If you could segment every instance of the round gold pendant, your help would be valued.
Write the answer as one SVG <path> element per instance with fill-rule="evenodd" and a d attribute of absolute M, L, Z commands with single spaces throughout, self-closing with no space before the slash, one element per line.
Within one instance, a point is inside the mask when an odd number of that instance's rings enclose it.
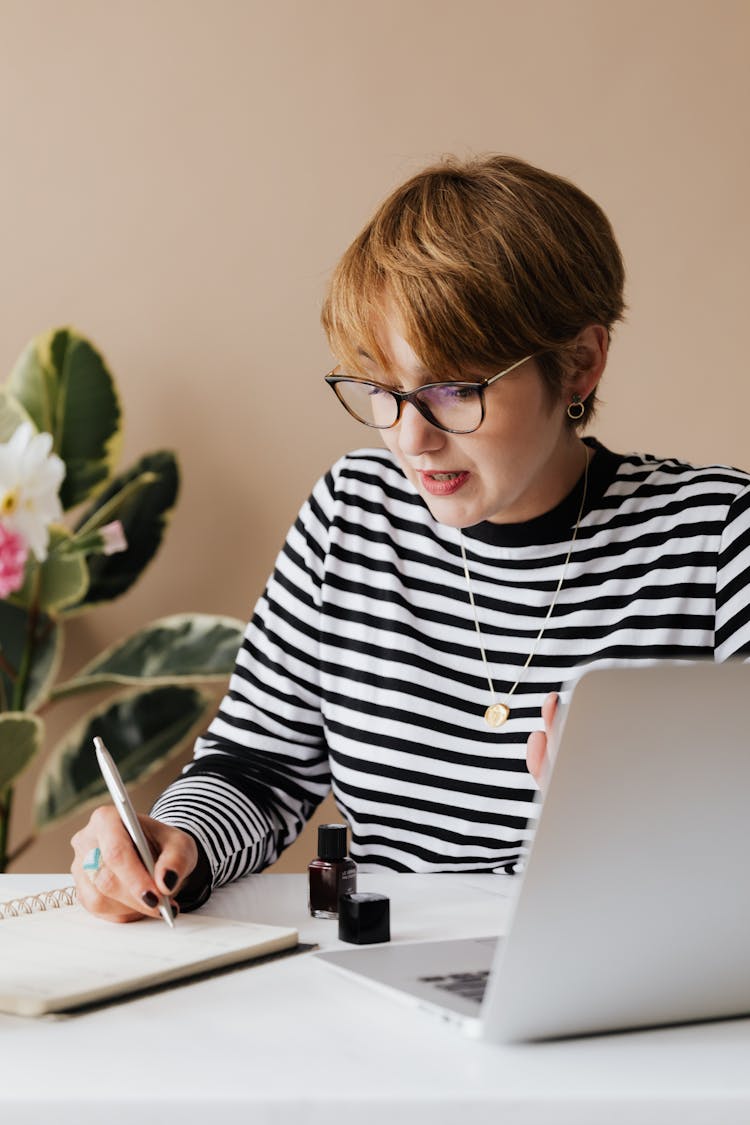
<path fill-rule="evenodd" d="M 505 703 L 496 703 L 489 706 L 484 713 L 485 720 L 490 727 L 497 728 L 503 725 L 509 717 L 510 713 L 510 709 Z"/>

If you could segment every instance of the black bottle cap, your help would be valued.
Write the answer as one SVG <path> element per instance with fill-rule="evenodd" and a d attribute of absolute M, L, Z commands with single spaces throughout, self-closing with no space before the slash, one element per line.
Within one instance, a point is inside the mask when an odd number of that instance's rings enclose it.
<path fill-rule="evenodd" d="M 340 940 L 356 944 L 368 944 L 390 941 L 390 910 L 388 897 L 382 894 L 354 892 L 342 895 L 339 900 L 339 920 L 338 935 Z"/>
<path fill-rule="evenodd" d="M 318 857 L 327 860 L 341 860 L 347 856 L 347 826 L 343 824 L 326 824 L 318 826 Z"/>

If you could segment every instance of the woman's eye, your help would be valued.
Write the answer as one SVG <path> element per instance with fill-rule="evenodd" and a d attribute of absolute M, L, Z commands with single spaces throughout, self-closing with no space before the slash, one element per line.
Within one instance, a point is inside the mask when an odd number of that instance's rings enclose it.
<path fill-rule="evenodd" d="M 453 401 L 466 401 L 474 397 L 476 391 L 472 386 L 459 384 L 451 384 L 445 387 L 445 396 Z"/>

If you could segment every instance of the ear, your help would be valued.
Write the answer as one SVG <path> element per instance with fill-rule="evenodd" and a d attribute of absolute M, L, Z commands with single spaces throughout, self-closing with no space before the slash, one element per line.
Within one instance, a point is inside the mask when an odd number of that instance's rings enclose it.
<path fill-rule="evenodd" d="M 566 390 L 571 393 L 576 393 L 585 401 L 596 387 L 605 369 L 608 353 L 609 333 L 603 325 L 589 325 L 580 332 L 575 342 L 573 356 L 575 366 L 566 384 Z"/>

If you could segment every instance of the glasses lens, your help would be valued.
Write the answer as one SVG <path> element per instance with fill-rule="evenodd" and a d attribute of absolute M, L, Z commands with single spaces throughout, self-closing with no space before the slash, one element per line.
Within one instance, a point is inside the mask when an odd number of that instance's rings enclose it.
<path fill-rule="evenodd" d="M 468 433 L 478 428 L 482 420 L 482 406 L 480 392 L 474 385 L 458 383 L 446 383 L 432 386 L 420 391 L 417 398 L 438 425 L 448 430 L 461 433 Z"/>
<path fill-rule="evenodd" d="M 336 393 L 351 414 L 366 425 L 378 428 L 388 428 L 396 421 L 398 410 L 397 400 L 390 393 L 372 384 L 355 381 L 342 381 L 336 384 Z"/>

